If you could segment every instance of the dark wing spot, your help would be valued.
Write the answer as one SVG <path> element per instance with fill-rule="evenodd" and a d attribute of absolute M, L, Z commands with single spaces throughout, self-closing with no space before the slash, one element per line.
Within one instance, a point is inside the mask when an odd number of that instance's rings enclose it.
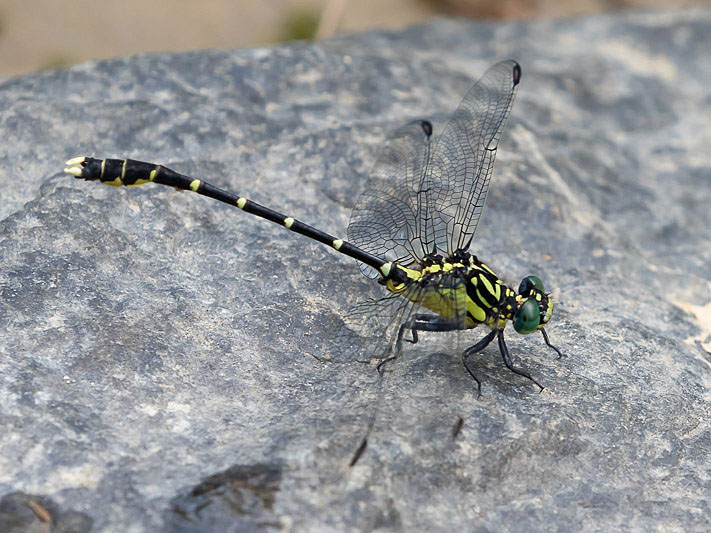
<path fill-rule="evenodd" d="M 431 123 L 426 120 L 421 121 L 421 126 L 423 130 L 428 137 L 432 135 L 433 128 Z"/>
<path fill-rule="evenodd" d="M 516 62 L 513 69 L 513 81 L 514 85 L 518 85 L 519 81 L 520 83 L 521 73 L 522 73 L 520 65 Z"/>

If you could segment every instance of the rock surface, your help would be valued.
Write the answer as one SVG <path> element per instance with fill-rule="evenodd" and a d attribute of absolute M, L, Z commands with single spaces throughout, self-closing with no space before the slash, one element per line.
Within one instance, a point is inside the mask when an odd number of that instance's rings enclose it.
<path fill-rule="evenodd" d="M 261 528 L 354 530 L 708 529 L 711 512 L 711 354 L 711 231 L 711 96 L 711 11 L 691 11 L 496 25 L 441 20 L 396 33 L 376 33 L 263 49 L 142 56 L 90 64 L 1 81 L 0 328 L 0 517 L 6 525 L 48 518 L 40 511 L 27 512 L 21 501 L 45 502 L 51 521 L 68 516 L 84 529 L 107 530 L 219 531 Z M 541 276 L 558 301 L 548 333 L 568 357 L 557 361 L 539 338 L 508 335 L 515 360 L 547 387 L 543 392 L 506 369 L 493 345 L 476 359 L 484 389 L 480 400 L 447 335 L 429 334 L 391 367 L 379 393 L 374 366 L 321 362 L 332 354 L 332 327 L 369 285 L 353 262 L 283 229 L 192 194 L 152 186 L 119 190 L 73 180 L 61 173 L 63 160 L 80 154 L 150 160 L 203 178 L 340 235 L 386 133 L 414 117 L 433 117 L 436 131 L 472 82 L 493 62 L 510 56 L 523 64 L 523 79 L 499 153 L 487 207 L 473 249 L 512 284 L 530 272 Z M 354 469 L 347 466 L 377 404 L 377 418 L 368 448 Z M 455 441 L 451 430 L 460 416 L 465 422 Z M 459 342 L 476 340 L 483 332 L 469 332 Z"/>

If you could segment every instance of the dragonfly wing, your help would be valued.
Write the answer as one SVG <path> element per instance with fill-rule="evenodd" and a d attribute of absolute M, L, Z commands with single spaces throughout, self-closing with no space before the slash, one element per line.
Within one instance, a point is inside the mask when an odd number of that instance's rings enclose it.
<path fill-rule="evenodd" d="M 400 326 L 409 320 L 421 307 L 417 304 L 393 294 L 384 297 L 369 299 L 358 303 L 343 317 L 343 322 L 336 332 L 334 336 L 341 346 L 341 351 L 330 359 L 336 362 L 369 362 L 373 360 L 382 360 L 394 354 L 393 350 Z"/>
<path fill-rule="evenodd" d="M 509 115 L 521 74 L 521 68 L 514 60 L 507 60 L 492 66 L 468 92 L 435 143 L 424 181 L 426 207 L 419 211 L 427 218 L 420 223 L 429 226 L 427 233 L 434 242 L 439 252 L 450 255 L 459 248 L 468 249 L 480 218 L 486 198 L 499 140 Z"/>
<path fill-rule="evenodd" d="M 348 239 L 351 243 L 372 254 L 405 266 L 418 264 L 424 254 L 422 240 L 422 215 L 419 211 L 422 202 L 418 200 L 429 161 L 432 129 L 430 122 L 420 120 L 411 122 L 395 131 L 383 148 L 370 174 L 367 184 L 352 213 L 348 228 Z M 364 274 L 372 278 L 378 275 L 375 270 L 365 265 L 360 266 Z"/>

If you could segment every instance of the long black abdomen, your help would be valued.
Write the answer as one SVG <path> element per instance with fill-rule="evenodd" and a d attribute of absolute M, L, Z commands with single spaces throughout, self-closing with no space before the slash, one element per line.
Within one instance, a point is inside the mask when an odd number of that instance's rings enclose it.
<path fill-rule="evenodd" d="M 204 181 L 181 174 L 160 165 L 134 160 L 106 159 L 102 160 L 89 157 L 76 157 L 67 161 L 65 172 L 79 178 L 91 181 L 96 181 L 113 186 L 136 186 L 148 183 L 156 183 L 194 192 L 218 200 L 285 227 L 292 231 L 306 236 L 331 247 L 339 252 L 364 263 L 379 271 L 383 277 L 387 279 L 400 275 L 398 269 L 391 269 L 391 263 L 370 254 L 345 241 L 248 199 L 225 191 Z"/>

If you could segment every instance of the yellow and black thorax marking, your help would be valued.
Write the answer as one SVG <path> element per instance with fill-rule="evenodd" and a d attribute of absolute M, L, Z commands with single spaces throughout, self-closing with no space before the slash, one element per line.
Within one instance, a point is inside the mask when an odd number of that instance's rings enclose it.
<path fill-rule="evenodd" d="M 461 250 L 446 259 L 436 255 L 427 256 L 420 269 L 409 268 L 396 264 L 396 268 L 405 274 L 405 279 L 400 281 L 388 280 L 383 282 L 387 289 L 396 294 L 404 297 L 445 318 L 461 321 L 465 329 L 484 324 L 496 329 L 502 329 L 507 320 L 511 320 L 517 304 L 515 292 L 503 283 L 489 267 L 470 254 Z"/>

